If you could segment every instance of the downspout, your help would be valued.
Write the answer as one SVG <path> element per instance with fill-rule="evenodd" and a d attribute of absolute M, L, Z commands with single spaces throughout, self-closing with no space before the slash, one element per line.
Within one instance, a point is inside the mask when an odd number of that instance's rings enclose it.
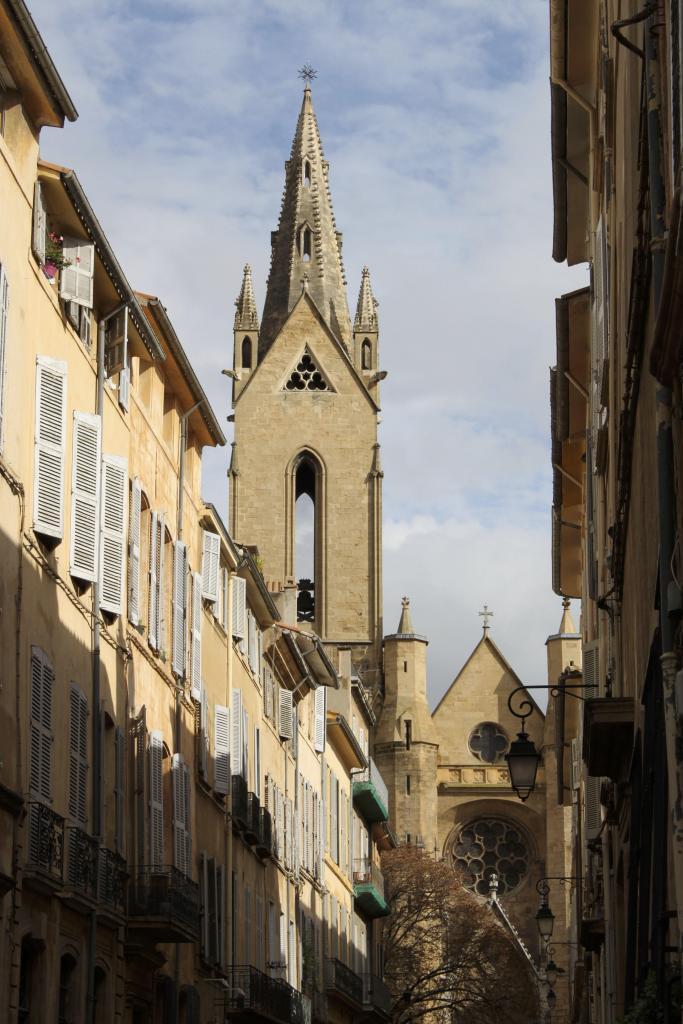
<path fill-rule="evenodd" d="M 230 969 L 233 965 L 232 922 L 233 912 L 233 888 L 232 884 L 233 864 L 232 805 L 232 771 L 231 766 L 228 775 L 228 786 L 225 829 L 224 830 L 226 877 L 223 897 L 227 940 L 226 963 Z M 227 666 L 226 679 L 226 691 L 225 706 L 231 708 L 233 669 L 232 611 L 234 590 L 233 581 L 233 575 L 231 571 L 228 575 L 228 631 L 226 649 Z"/>
<path fill-rule="evenodd" d="M 673 581 L 671 568 L 675 539 L 675 498 L 671 415 L 672 397 L 670 388 L 658 385 L 656 391 L 659 548 L 659 579 L 661 662 L 662 669 L 668 778 L 676 907 L 679 925 L 679 962 L 683 967 L 681 946 L 683 914 L 683 805 L 682 801 L 683 767 L 677 756 L 679 737 L 675 695 L 676 661 L 672 615 L 669 606 L 669 588 Z M 665 215 L 666 199 L 662 167 L 662 145 L 660 111 L 661 77 L 658 48 L 658 26 L 665 22 L 658 17 L 658 7 L 652 7 L 645 29 L 645 61 L 647 100 L 647 117 L 653 293 L 655 323 L 659 312 L 663 282 L 666 229 Z"/>

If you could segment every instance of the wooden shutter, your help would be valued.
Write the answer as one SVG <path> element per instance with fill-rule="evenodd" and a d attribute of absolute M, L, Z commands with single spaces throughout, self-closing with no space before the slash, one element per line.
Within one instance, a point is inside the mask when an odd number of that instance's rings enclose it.
<path fill-rule="evenodd" d="M 4 440 L 4 409 L 5 377 L 8 325 L 9 297 L 9 286 L 5 268 L 0 264 L 0 450 Z"/>
<path fill-rule="evenodd" d="M 128 617 L 130 622 L 136 626 L 140 624 L 141 603 L 141 582 L 140 573 L 141 551 L 142 486 L 141 482 L 136 476 L 131 483 L 129 529 L 129 559 L 128 582 Z M 152 553 L 150 549 L 150 564 L 152 559 Z"/>
<path fill-rule="evenodd" d="M 105 347 L 105 372 L 108 379 L 117 373 L 122 373 L 127 366 L 128 330 L 128 308 L 126 307 L 108 321 L 106 328 Z"/>
<path fill-rule="evenodd" d="M 227 632 L 229 627 L 229 574 L 227 569 L 223 567 L 221 571 L 222 605 L 222 616 L 221 623 L 225 631 Z"/>
<path fill-rule="evenodd" d="M 314 698 L 315 727 L 314 734 L 314 742 L 315 750 L 319 752 L 324 752 L 326 744 L 326 689 L 322 686 L 318 686 L 315 691 Z"/>
<path fill-rule="evenodd" d="M 150 805 L 150 862 L 152 866 L 159 867 L 164 864 L 164 831 L 163 798 L 163 738 L 161 732 L 151 732 L 149 740 Z"/>
<path fill-rule="evenodd" d="M 198 758 L 198 771 L 201 778 L 208 780 L 208 767 L 210 747 L 209 739 L 208 710 L 208 698 L 206 688 L 202 685 L 200 698 L 199 713 L 199 727 L 197 740 L 198 744 L 197 752 Z"/>
<path fill-rule="evenodd" d="M 185 782 L 185 766 L 181 754 L 173 754 L 172 761 L 173 821 L 174 851 L 174 866 L 186 876 L 188 873 L 188 866 L 186 858 L 186 827 L 187 829 Z"/>
<path fill-rule="evenodd" d="M 148 634 L 149 645 L 158 650 L 158 609 L 159 593 L 158 589 L 159 537 L 158 521 L 159 523 L 159 513 L 152 512 L 150 518 L 149 574 L 149 601 Z"/>
<path fill-rule="evenodd" d="M 229 793 L 231 768 L 230 747 L 230 709 L 221 705 L 214 705 L 214 788 L 217 793 L 225 794 Z"/>
<path fill-rule="evenodd" d="M 266 717 L 272 721 L 273 715 L 273 704 L 274 682 L 273 673 L 271 667 L 265 663 L 264 668 L 264 681 L 263 685 L 264 693 L 264 704 Z"/>
<path fill-rule="evenodd" d="M 81 412 L 73 412 L 73 435 L 70 575 L 78 579 L 96 582 L 98 567 L 99 513 L 101 448 L 101 417 Z"/>
<path fill-rule="evenodd" d="M 279 695 L 279 734 L 281 737 L 291 739 L 293 735 L 293 696 L 292 692 L 284 688 L 280 688 Z"/>
<path fill-rule="evenodd" d="M 31 649 L 31 691 L 30 714 L 30 760 L 29 783 L 31 792 L 44 800 L 51 800 L 52 729 L 52 706 L 54 683 L 54 672 L 44 652 L 34 645 Z"/>
<path fill-rule="evenodd" d="M 36 398 L 34 485 L 34 530 L 38 533 L 59 539 L 63 537 L 64 506 L 63 502 L 64 480 L 64 461 L 66 418 L 66 387 L 67 363 L 38 356 L 36 372 Z"/>
<path fill-rule="evenodd" d="M 230 756 L 231 764 L 232 775 L 242 775 L 243 769 L 243 749 L 244 745 L 243 728 L 243 713 L 242 692 L 238 689 L 233 689 L 230 720 L 231 730 Z"/>
<path fill-rule="evenodd" d="M 79 239 L 65 237 L 63 243 L 63 257 L 71 263 L 68 267 L 64 267 L 60 272 L 60 295 L 62 299 L 72 301 L 91 309 L 93 308 L 94 245 Z"/>
<path fill-rule="evenodd" d="M 199 875 L 200 897 L 200 923 L 201 931 L 200 952 L 201 956 L 205 961 L 209 961 L 209 933 L 210 907 L 208 873 L 208 859 L 206 851 L 202 850 L 200 853 L 200 870 Z"/>
<path fill-rule="evenodd" d="M 259 800 L 261 799 L 261 757 L 260 734 L 260 730 L 255 724 L 254 729 L 254 776 L 253 780 L 254 792 Z"/>
<path fill-rule="evenodd" d="M 225 967 L 225 898 L 226 880 L 225 869 L 222 864 L 216 865 L 215 882 L 215 902 L 217 925 L 217 936 L 218 946 L 216 959 L 219 967 Z"/>
<path fill-rule="evenodd" d="M 219 572 L 220 546 L 220 538 L 217 534 L 203 530 L 202 577 L 203 597 L 212 602 L 218 602 Z"/>
<path fill-rule="evenodd" d="M 246 622 L 246 581 L 240 577 L 233 575 L 233 595 L 232 618 L 232 629 L 233 637 L 240 640 L 244 640 L 245 636 Z"/>
<path fill-rule="evenodd" d="M 173 589 L 172 598 L 172 624 L 173 628 L 172 645 L 172 670 L 181 680 L 185 675 L 185 646 L 186 642 L 185 633 L 187 556 L 185 544 L 180 541 L 175 541 L 174 547 Z"/>
<path fill-rule="evenodd" d="M 202 576 L 198 573 L 193 573 L 192 580 L 192 650 L 191 673 L 191 696 L 197 701 L 201 699 L 201 631 L 202 609 Z"/>
<path fill-rule="evenodd" d="M 123 730 L 119 725 L 115 732 L 115 778 L 114 783 L 115 805 L 115 839 L 116 851 L 120 856 L 125 856 L 125 735 Z"/>
<path fill-rule="evenodd" d="M 257 893 L 255 899 L 256 944 L 255 965 L 258 970 L 263 970 L 264 964 L 264 956 L 263 941 L 264 937 L 263 924 L 263 898 Z"/>
<path fill-rule="evenodd" d="M 254 616 L 249 610 L 247 613 L 248 639 L 248 659 L 250 668 L 253 674 L 258 678 L 258 654 L 256 632 L 256 621 Z"/>
<path fill-rule="evenodd" d="M 36 180 L 34 187 L 33 219 L 32 228 L 32 248 L 35 255 L 41 264 L 45 264 L 45 254 L 47 227 L 47 222 L 45 206 L 43 196 L 42 183 Z"/>
<path fill-rule="evenodd" d="M 69 717 L 70 721 L 69 740 L 69 814 L 72 820 L 80 825 L 84 825 L 87 817 L 87 780 L 88 772 L 87 749 L 87 701 L 82 691 L 72 684 L 69 693 Z"/>
<path fill-rule="evenodd" d="M 100 556 L 100 609 L 115 615 L 120 615 L 123 609 L 125 565 L 125 532 L 127 481 L 127 462 L 125 458 L 104 455 L 102 463 L 102 502 Z"/>
<path fill-rule="evenodd" d="M 586 687 L 586 696 L 591 697 L 597 697 L 599 688 L 599 645 L 597 641 L 583 644 L 582 659 L 583 682 Z"/>

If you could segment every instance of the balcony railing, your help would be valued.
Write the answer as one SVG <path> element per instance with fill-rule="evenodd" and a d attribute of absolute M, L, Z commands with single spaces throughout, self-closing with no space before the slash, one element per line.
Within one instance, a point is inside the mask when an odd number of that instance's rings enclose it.
<path fill-rule="evenodd" d="M 240 775 L 232 774 L 232 814 L 234 824 L 240 828 L 244 828 L 247 824 L 248 806 L 248 795 L 247 784 L 244 778 Z"/>
<path fill-rule="evenodd" d="M 270 812 L 267 808 L 260 807 L 260 817 L 259 838 L 255 848 L 258 855 L 264 857 L 271 856 L 273 851 L 272 836 L 272 818 Z"/>
<path fill-rule="evenodd" d="M 247 841 L 253 845 L 258 842 L 260 830 L 260 802 L 258 797 L 250 791 L 247 796 L 247 819 L 244 830 Z"/>
<path fill-rule="evenodd" d="M 392 998 L 389 988 L 383 980 L 377 976 L 366 972 L 362 977 L 363 983 L 363 1000 L 364 1006 L 373 1008 L 388 1016 L 390 1015 L 392 1003 Z"/>
<path fill-rule="evenodd" d="M 315 622 L 315 589 L 313 581 L 309 579 L 300 579 L 297 584 L 298 595 L 297 600 L 297 621 L 311 622 Z"/>
<path fill-rule="evenodd" d="M 28 857 L 27 866 L 31 869 L 38 869 L 53 880 L 58 882 L 63 880 L 64 854 L 64 836 L 65 828 L 64 819 L 47 806 L 39 802 L 30 802 L 28 810 Z"/>
<path fill-rule="evenodd" d="M 327 959 L 325 963 L 325 984 L 327 991 L 338 995 L 348 1002 L 361 1006 L 363 1002 L 363 985 L 361 977 L 340 961 L 336 959 Z"/>
<path fill-rule="evenodd" d="M 353 793 L 354 803 L 366 820 L 371 823 L 388 820 L 388 812 L 389 802 L 387 786 L 373 759 L 369 757 L 369 763 L 367 769 L 353 773 Z"/>
<path fill-rule="evenodd" d="M 162 935 L 169 941 L 196 941 L 199 933 L 199 886 L 173 866 L 143 866 L 135 869 L 128 885 L 128 911 L 132 927 L 142 928 L 157 935 Z"/>
<path fill-rule="evenodd" d="M 389 912 L 388 905 L 386 899 L 384 877 L 380 868 L 368 858 L 362 858 L 354 861 L 353 879 L 354 883 L 354 893 L 356 902 L 366 913 L 372 917 L 386 916 Z"/>
<path fill-rule="evenodd" d="M 90 836 L 83 829 L 76 826 L 67 826 L 67 868 L 66 877 L 69 885 L 83 894 L 93 899 L 97 897 L 98 877 L 98 842 Z"/>
<path fill-rule="evenodd" d="M 98 875 L 98 895 L 101 902 L 115 909 L 123 909 L 124 901 L 124 885 L 127 875 L 125 861 L 121 856 L 110 850 L 101 847 L 99 852 Z"/>
<path fill-rule="evenodd" d="M 237 966 L 227 969 L 226 979 L 229 988 L 225 997 L 224 1012 L 226 1016 L 238 1015 L 248 1012 L 285 1024 L 304 1024 L 303 1008 L 301 995 L 285 982 L 268 976 L 252 966 Z"/>

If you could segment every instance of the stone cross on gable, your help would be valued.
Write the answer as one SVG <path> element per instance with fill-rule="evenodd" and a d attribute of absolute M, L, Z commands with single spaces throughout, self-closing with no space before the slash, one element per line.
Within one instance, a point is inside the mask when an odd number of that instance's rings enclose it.
<path fill-rule="evenodd" d="M 482 610 L 477 614 L 484 619 L 483 626 L 484 636 L 488 632 L 489 626 L 489 618 L 493 617 L 494 613 L 488 609 L 487 603 L 485 604 Z"/>

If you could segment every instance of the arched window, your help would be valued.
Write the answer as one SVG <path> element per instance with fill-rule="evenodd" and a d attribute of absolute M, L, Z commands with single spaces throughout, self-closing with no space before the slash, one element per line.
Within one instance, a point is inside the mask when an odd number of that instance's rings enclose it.
<path fill-rule="evenodd" d="M 59 1024 L 76 1024 L 77 1020 L 76 1009 L 75 977 L 77 964 L 74 957 L 67 953 L 62 956 L 60 962 L 60 968 L 58 1002 L 58 1018 Z"/>
<path fill-rule="evenodd" d="M 251 368 L 252 364 L 252 344 L 251 339 L 247 336 L 245 336 L 242 342 L 241 359 L 241 364 L 243 368 Z"/>
<path fill-rule="evenodd" d="M 303 183 L 305 187 L 310 187 L 311 181 L 311 165 L 309 161 L 305 159 L 303 166 Z"/>
<path fill-rule="evenodd" d="M 22 940 L 21 949 L 20 971 L 18 1000 L 18 1024 L 25 1024 L 32 1020 L 32 1011 L 36 1012 L 33 998 L 34 982 L 40 978 L 41 965 L 38 961 L 43 948 L 43 943 L 28 935 Z"/>
<path fill-rule="evenodd" d="M 309 456 L 303 456 L 298 463 L 295 473 L 295 576 L 298 586 L 297 620 L 314 622 L 315 618 L 316 507 L 316 465 Z"/>
<path fill-rule="evenodd" d="M 311 230 L 307 227 L 302 227 L 300 235 L 300 253 L 304 262 L 309 262 L 311 258 L 312 244 Z"/>
<path fill-rule="evenodd" d="M 109 1008 L 107 1000 L 107 975 L 103 967 L 99 966 L 95 966 L 94 977 L 94 986 L 95 1020 L 96 1024 L 104 1023 L 109 1017 Z"/>
<path fill-rule="evenodd" d="M 370 342 L 367 338 L 362 342 L 361 355 L 361 365 L 363 370 L 370 370 L 372 367 L 372 347 Z"/>

